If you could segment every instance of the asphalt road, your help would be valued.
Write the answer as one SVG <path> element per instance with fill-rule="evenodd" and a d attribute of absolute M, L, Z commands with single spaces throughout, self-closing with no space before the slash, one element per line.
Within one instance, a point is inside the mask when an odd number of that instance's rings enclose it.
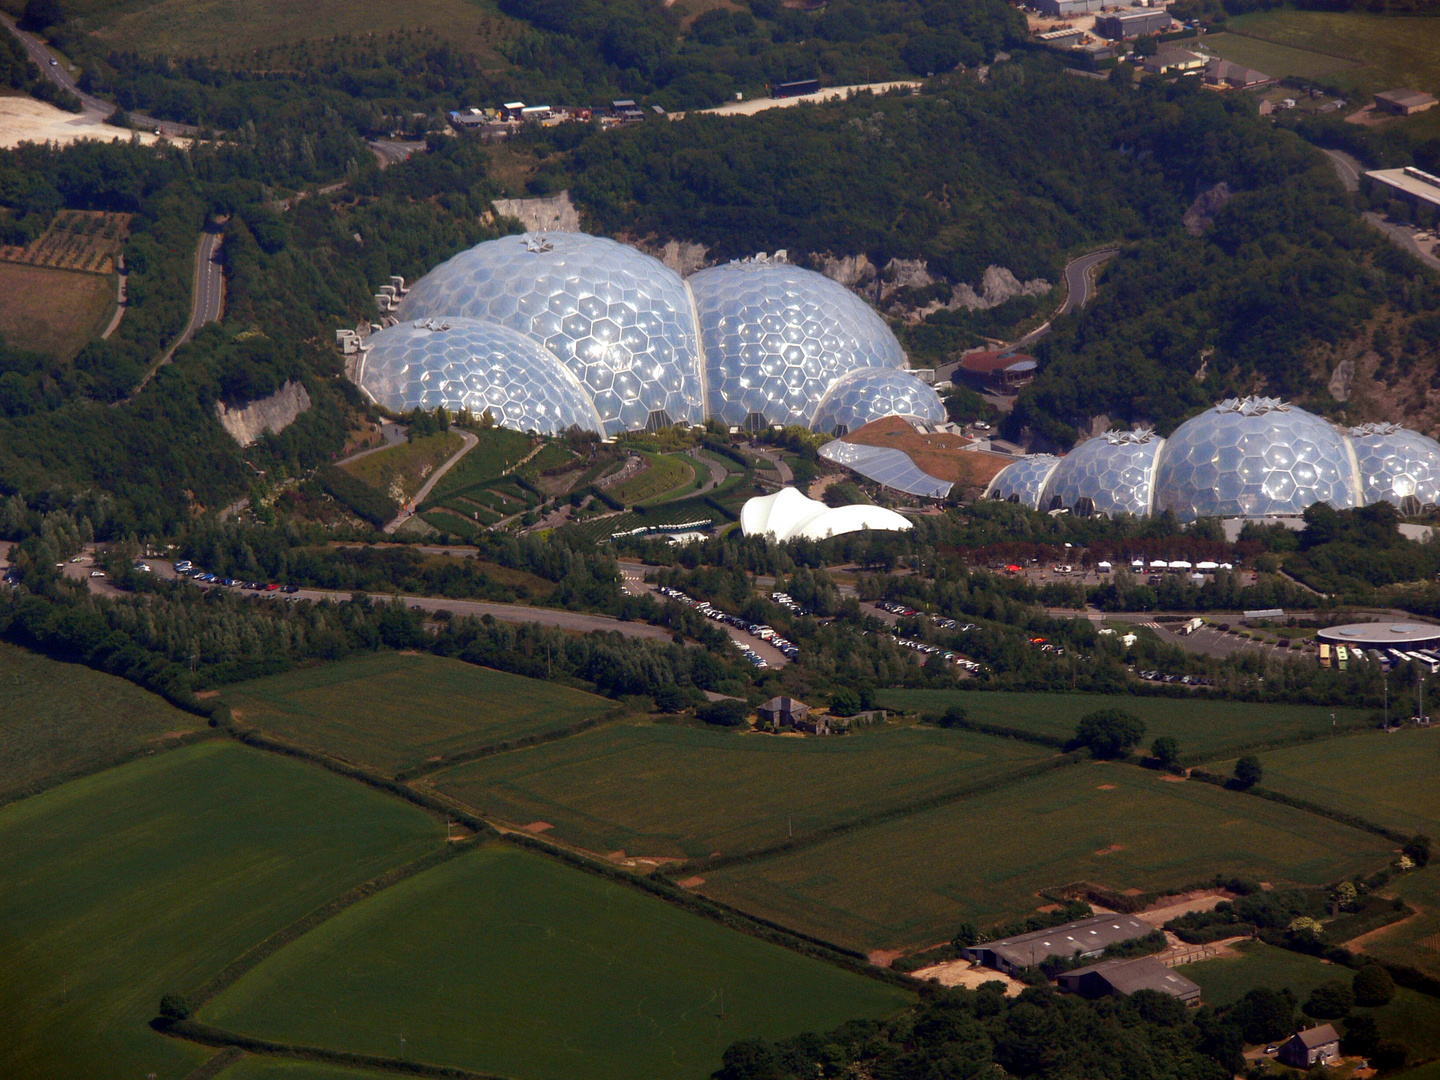
<path fill-rule="evenodd" d="M 216 257 L 222 240 L 221 226 L 211 225 L 201 234 L 198 242 L 192 287 L 192 305 L 190 318 L 185 329 L 146 374 L 127 400 L 134 398 L 154 376 L 159 369 L 169 363 L 177 349 L 192 338 L 199 328 L 209 322 L 218 321 L 223 313 L 224 301 L 224 280 L 223 269 Z"/>
<path fill-rule="evenodd" d="M 1330 159 L 1345 190 L 1352 193 L 1358 191 L 1359 185 L 1359 178 L 1362 167 L 1358 161 L 1350 155 L 1342 151 L 1327 149 L 1321 151 Z"/>
<path fill-rule="evenodd" d="M 439 480 L 472 449 L 478 444 L 478 437 L 466 431 L 454 429 L 462 439 L 462 447 L 433 472 L 426 482 L 395 519 L 385 525 L 383 531 L 388 534 L 392 534 L 407 520 L 413 515 L 413 508 L 420 506 Z"/>
<path fill-rule="evenodd" d="M 54 84 L 79 96 L 87 114 L 102 120 L 110 116 L 117 107 L 112 103 L 81 90 L 71 74 L 38 36 L 18 28 L 14 18 L 7 14 L 0 13 L 0 23 L 18 39 L 29 56 Z M 195 126 L 153 118 L 144 114 L 131 112 L 129 117 L 137 127 L 149 131 L 157 130 L 168 136 L 195 136 L 200 130 Z"/>
<path fill-rule="evenodd" d="M 424 150 L 427 145 L 422 141 L 380 140 L 372 140 L 368 144 L 381 162 L 382 167 L 405 161 L 412 153 Z"/>

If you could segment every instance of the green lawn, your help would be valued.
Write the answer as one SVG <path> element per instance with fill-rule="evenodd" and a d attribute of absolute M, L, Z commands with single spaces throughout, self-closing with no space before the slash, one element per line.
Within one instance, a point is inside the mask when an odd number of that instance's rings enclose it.
<path fill-rule="evenodd" d="M 681 493 L 695 485 L 696 471 L 694 464 L 678 454 L 658 454 L 642 452 L 648 463 L 647 467 L 634 476 L 608 489 L 607 494 L 627 506 L 661 500 L 665 497 Z"/>
<path fill-rule="evenodd" d="M 189 734 L 206 722 L 123 680 L 74 664 L 60 663 L 11 645 L 0 644 L 0 689 L 5 704 L 0 710 L 0 801 L 34 790 L 61 777 L 92 770 L 159 742 L 167 735 Z"/>
<path fill-rule="evenodd" d="M 532 448 L 532 439 L 522 433 L 502 428 L 473 431 L 480 442 L 441 479 L 431 493 L 431 499 L 438 501 L 447 495 L 473 485 L 500 477 L 505 471 L 527 456 Z"/>
<path fill-rule="evenodd" d="M 624 850 L 630 856 L 696 857 L 755 849 L 841 822 L 856 820 L 891 807 L 1016 771 L 1053 753 L 1019 741 L 921 727 L 879 728 L 844 737 L 799 738 L 641 722 L 607 726 L 558 741 L 454 767 L 433 777 L 437 788 L 487 813 L 521 824 L 548 821 L 558 836 L 598 851 Z"/>
<path fill-rule="evenodd" d="M 1352 970 L 1323 962 L 1319 959 L 1256 942 L 1241 944 L 1239 957 L 1204 961 L 1184 966 L 1183 973 L 1202 987 L 1205 1004 L 1220 1006 L 1231 1004 L 1253 988 L 1291 989 L 1302 1006 L 1314 987 L 1336 980 L 1350 982 L 1354 975 Z M 1393 1000 L 1385 1006 L 1372 1008 L 1355 1008 L 1354 1013 L 1375 1015 L 1383 1038 L 1399 1038 L 1410 1046 L 1414 1057 L 1422 1059 L 1440 1055 L 1440 1000 L 1399 987 Z"/>
<path fill-rule="evenodd" d="M 616 883 L 498 843 L 410 878 L 330 920 L 258 966 L 200 1012 L 200 1020 L 269 1039 L 397 1057 L 402 1033 L 410 1059 L 495 1073 L 523 1080 L 656 1080 L 704 1077 L 719 1066 L 722 1050 L 737 1039 L 829 1030 L 847 1018 L 888 1016 L 912 1000 L 903 991 L 741 934 Z"/>
<path fill-rule="evenodd" d="M 1159 774 L 1127 765 L 1085 763 L 776 857 L 707 873 L 703 891 L 742 909 L 849 946 L 864 948 L 928 946 L 949 939 L 958 925 L 966 920 L 983 927 L 1035 908 L 1040 890 L 1086 880 L 1113 889 L 1159 890 L 1204 882 L 1219 871 L 1277 883 L 1323 884 L 1382 865 L 1392 845 L 1382 839 L 1294 809 L 1196 782 L 1168 782 Z"/>
<path fill-rule="evenodd" d="M 1331 709 L 1308 706 L 1259 704 L 1160 697 L 893 689 L 877 692 L 877 705 L 912 712 L 942 712 L 950 703 L 963 706 L 971 719 L 1062 737 L 1072 737 L 1080 717 L 1099 709 L 1116 708 L 1139 717 L 1146 725 L 1145 748 L 1158 736 L 1169 735 L 1178 739 L 1183 760 L 1194 764 L 1255 744 L 1282 742 L 1331 729 Z M 1341 727 L 1367 724 L 1370 710 L 1334 709 Z"/>
<path fill-rule="evenodd" d="M 1416 967 L 1440 979 L 1440 859 L 1433 858 L 1425 869 L 1398 876 L 1384 891 L 1386 895 L 1398 895 L 1417 910 L 1417 914 L 1403 922 L 1393 925 L 1364 940 L 1364 951 L 1383 960 Z"/>
<path fill-rule="evenodd" d="M 1247 66 L 1278 78 L 1292 76 L 1328 83 L 1337 82 L 1360 71 L 1363 66 L 1350 60 L 1284 44 L 1233 33 L 1215 33 L 1201 38 L 1199 43 L 1209 54 Z"/>
<path fill-rule="evenodd" d="M 248 948 L 365 880 L 434 849 L 443 834 L 435 821 L 416 808 L 316 768 L 219 740 L 145 758 L 62 786 L 0 809 L 0 1003 L 7 1035 L 0 1039 L 0 1075 L 10 1080 L 92 1080 L 96 1077 L 182 1078 L 214 1051 L 157 1035 L 148 1026 L 163 992 L 192 993 Z"/>
<path fill-rule="evenodd" d="M 1378 731 L 1302 745 L 1258 754 L 1264 770 L 1263 787 L 1354 814 L 1406 833 L 1422 832 L 1440 839 L 1440 790 L 1434 779 L 1440 772 L 1440 728 L 1407 728 L 1387 734 Z M 1214 771 L 1228 773 L 1234 768 L 1232 760 L 1214 765 Z"/>
<path fill-rule="evenodd" d="M 568 687 L 429 655 L 383 653 L 238 684 L 226 688 L 223 695 L 238 720 L 294 742 L 349 760 L 370 765 L 391 774 L 418 766 L 427 760 L 564 728 L 582 720 L 604 714 L 615 704 L 604 698 Z"/>
<path fill-rule="evenodd" d="M 406 501 L 421 488 L 432 472 L 459 450 L 463 445 L 459 434 L 450 432 L 426 436 L 379 451 L 341 466 L 344 471 L 400 502 Z"/>
<path fill-rule="evenodd" d="M 220 1080 L 380 1080 L 385 1077 L 392 1077 L 396 1074 L 354 1070 L 321 1063 L 272 1057 L 247 1056 L 219 1074 Z"/>

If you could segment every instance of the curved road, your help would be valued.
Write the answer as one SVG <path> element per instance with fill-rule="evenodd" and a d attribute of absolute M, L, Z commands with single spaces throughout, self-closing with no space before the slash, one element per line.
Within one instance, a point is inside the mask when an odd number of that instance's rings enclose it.
<path fill-rule="evenodd" d="M 80 99 L 85 111 L 91 118 L 102 120 L 114 113 L 117 107 L 112 103 L 81 90 L 69 72 L 38 35 L 19 29 L 14 18 L 8 14 L 0 13 L 0 23 L 21 43 L 29 57 L 54 84 L 77 95 Z M 131 112 L 129 117 L 137 127 L 149 131 L 158 130 L 167 136 L 193 136 L 198 134 L 199 128 L 192 125 L 169 121 L 163 121 L 143 114 Z"/>
<path fill-rule="evenodd" d="M 458 429 L 453 429 L 462 439 L 462 447 L 433 472 L 421 489 L 412 497 L 394 520 L 385 525 L 383 531 L 388 534 L 392 534 L 413 515 L 414 511 L 409 508 L 420 506 L 439 480 L 471 450 L 478 444 L 478 438 L 469 432 Z"/>
<path fill-rule="evenodd" d="M 1440 269 L 1440 258 L 1420 247 L 1414 236 L 1414 230 L 1391 223 L 1381 214 L 1367 211 L 1362 213 L 1363 218 L 1381 232 L 1397 247 L 1433 268 Z M 1354 193 L 1358 191 L 1360 178 L 1364 168 L 1354 157 L 1342 151 L 1321 148 L 1323 152 L 1331 162 L 1343 187 L 1347 192 Z"/>
<path fill-rule="evenodd" d="M 190 340 L 202 325 L 222 318 L 224 303 L 224 280 L 223 269 L 216 257 L 222 241 L 222 225 L 211 223 L 201 235 L 197 246 L 192 285 L 192 309 L 187 326 L 146 374 L 126 400 L 133 399 L 154 376 L 159 369 L 168 364 L 179 347 Z"/>

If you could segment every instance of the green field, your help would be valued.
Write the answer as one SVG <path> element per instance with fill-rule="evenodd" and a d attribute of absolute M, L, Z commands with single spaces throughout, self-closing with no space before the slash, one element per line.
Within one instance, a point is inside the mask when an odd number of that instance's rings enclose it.
<path fill-rule="evenodd" d="M 343 759 L 373 766 L 391 774 L 416 767 L 428 760 L 564 728 L 608 711 L 615 703 L 573 688 L 428 655 L 385 653 L 237 684 L 224 691 L 238 721 Z"/>
<path fill-rule="evenodd" d="M 1200 962 L 1184 966 L 1183 973 L 1202 987 L 1203 999 L 1206 1004 L 1220 1006 L 1231 1004 L 1253 988 L 1291 989 L 1301 1005 L 1316 986 L 1336 980 L 1350 982 L 1355 972 L 1312 957 L 1256 942 L 1239 945 L 1240 956 Z M 1400 1038 L 1410 1046 L 1413 1056 L 1422 1059 L 1440 1055 L 1440 1000 L 1400 987 L 1391 1003 L 1381 1007 L 1354 1009 L 1355 1014 L 1372 1014 L 1380 1025 L 1382 1038 Z"/>
<path fill-rule="evenodd" d="M 695 857 L 752 850 L 820 829 L 1013 772 L 1053 753 L 1026 743 L 961 732 L 914 727 L 873 729 L 841 738 L 793 738 L 664 724 L 641 723 L 609 726 L 550 743 L 452 768 L 433 777 L 438 789 L 487 813 L 521 824 L 548 821 L 560 837 L 598 851 L 622 850 L 632 856 Z"/>
<path fill-rule="evenodd" d="M 1139 717 L 1146 725 L 1145 748 L 1158 736 L 1171 735 L 1179 740 L 1182 759 L 1189 763 L 1214 759 L 1225 752 L 1263 743 L 1279 743 L 1331 730 L 1331 709 L 1308 706 L 1259 704 L 1161 697 L 892 689 L 876 693 L 878 706 L 920 713 L 940 713 L 951 703 L 963 706 L 972 720 L 1003 725 L 1058 737 L 1072 737 L 1079 718 L 1098 709 L 1115 708 Z M 1343 728 L 1369 722 L 1370 710 L 1335 709 L 1336 720 Z"/>
<path fill-rule="evenodd" d="M 641 472 L 606 490 L 611 497 L 628 506 L 660 500 L 667 496 L 679 494 L 695 486 L 696 470 L 693 464 L 679 454 L 658 454 L 642 452 L 648 464 Z"/>
<path fill-rule="evenodd" d="M 220 1080 L 379 1080 L 383 1077 L 393 1077 L 394 1073 L 382 1073 L 347 1069 L 322 1063 L 273 1057 L 259 1057 L 247 1056 L 219 1074 Z"/>
<path fill-rule="evenodd" d="M 1161 890 L 1206 881 L 1219 871 L 1277 883 L 1323 884 L 1382 865 L 1393 846 L 1386 840 L 1291 808 L 1195 782 L 1167 782 L 1161 775 L 1129 765 L 1085 763 L 782 855 L 707 873 L 702 891 L 742 909 L 849 946 L 863 948 L 928 946 L 949 939 L 961 921 L 983 926 L 1035 909 L 1038 891 L 1084 880 L 1113 889 Z"/>
<path fill-rule="evenodd" d="M 0 1040 L 0 1075 L 10 1080 L 90 1080 L 95 1077 L 181 1078 L 214 1052 L 155 1034 L 148 1026 L 163 992 L 192 993 L 244 951 L 359 883 L 432 850 L 441 841 L 441 826 L 417 808 L 307 765 L 249 750 L 231 742 L 212 741 L 146 758 L 61 786 L 0 810 L 0 1002 L 8 1035 Z"/>
<path fill-rule="evenodd" d="M 451 432 L 422 437 L 384 449 L 341 466 L 344 471 L 400 502 L 406 501 L 420 489 L 431 473 L 461 448 L 462 440 L 458 434 Z"/>
<path fill-rule="evenodd" d="M 477 484 L 497 478 L 529 454 L 532 448 L 532 440 L 522 433 L 501 428 L 473 431 L 479 441 L 432 489 L 431 498 L 437 501 L 452 493 Z"/>
<path fill-rule="evenodd" d="M 1434 780 L 1440 773 L 1440 728 L 1420 729 L 1414 727 L 1386 733 L 1377 731 L 1258 754 L 1264 770 L 1263 786 L 1292 796 L 1359 815 L 1360 817 L 1408 833 L 1422 832 L 1440 838 L 1440 790 Z M 1215 771 L 1228 773 L 1234 766 L 1231 761 L 1216 764 Z"/>
<path fill-rule="evenodd" d="M 200 1019 L 227 1029 L 276 1040 L 398 1057 L 402 1033 L 411 1060 L 491 1072 L 524 1080 L 618 1080 L 704 1077 L 719 1066 L 721 1051 L 736 1039 L 828 1030 L 848 1018 L 893 1014 L 911 999 L 903 991 L 737 933 L 625 886 L 504 845 L 496 844 L 417 875 L 340 914 L 259 965 L 200 1012 Z"/>
<path fill-rule="evenodd" d="M 1294 75 L 1322 78 L 1324 82 L 1365 94 L 1402 87 L 1440 93 L 1440 20 L 1423 17 L 1381 16 L 1360 12 L 1323 12 L 1280 8 L 1230 19 L 1228 26 L 1263 39 L 1252 44 L 1288 47 L 1264 57 L 1272 66 L 1259 69 L 1276 76 Z M 1231 59 L 1230 48 L 1240 46 L 1237 35 L 1224 35 L 1225 48 L 1215 48 L 1217 54 Z M 1341 65 L 1333 70 L 1320 70 L 1335 63 Z M 1234 59 L 1249 64 L 1237 54 Z M 1430 113 L 1418 119 L 1427 121 Z"/>
<path fill-rule="evenodd" d="M 0 690 L 4 696 L 4 707 L 0 709 L 0 801 L 36 789 L 59 778 L 90 771 L 163 741 L 166 735 L 185 735 L 205 726 L 204 721 L 123 680 L 74 664 L 60 663 L 13 646 L 0 644 Z"/>
<path fill-rule="evenodd" d="M 1297 77 L 1329 84 L 1334 83 L 1361 70 L 1361 65 L 1351 60 L 1234 33 L 1207 34 L 1200 42 L 1206 52 L 1276 77 Z"/>

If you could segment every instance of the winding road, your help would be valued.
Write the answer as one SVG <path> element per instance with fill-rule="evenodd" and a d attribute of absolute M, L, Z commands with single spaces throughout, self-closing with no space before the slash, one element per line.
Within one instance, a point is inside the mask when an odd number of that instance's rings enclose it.
<path fill-rule="evenodd" d="M 1367 210 L 1361 214 L 1368 223 L 1385 234 L 1394 245 L 1433 268 L 1440 269 L 1440 260 L 1433 253 L 1422 248 L 1416 240 L 1412 229 L 1388 222 L 1382 214 Z M 1323 152 L 1330 161 L 1344 189 L 1351 193 L 1358 192 L 1360 180 L 1364 167 L 1356 158 L 1342 151 L 1322 148 Z"/>
<path fill-rule="evenodd" d="M 216 257 L 222 241 L 223 223 L 211 222 L 200 236 L 197 246 L 192 285 L 192 304 L 190 318 L 184 330 L 149 370 L 126 400 L 131 400 L 146 386 L 160 368 L 168 364 L 180 346 L 191 340 L 200 327 L 212 321 L 220 321 L 224 307 L 224 280 L 223 269 Z"/>
<path fill-rule="evenodd" d="M 478 437 L 457 427 L 452 430 L 462 438 L 462 447 L 433 472 L 426 482 L 408 502 L 406 506 L 396 518 L 384 526 L 383 532 L 393 535 L 414 513 L 413 507 L 419 507 L 439 480 L 471 450 L 478 444 Z"/>

